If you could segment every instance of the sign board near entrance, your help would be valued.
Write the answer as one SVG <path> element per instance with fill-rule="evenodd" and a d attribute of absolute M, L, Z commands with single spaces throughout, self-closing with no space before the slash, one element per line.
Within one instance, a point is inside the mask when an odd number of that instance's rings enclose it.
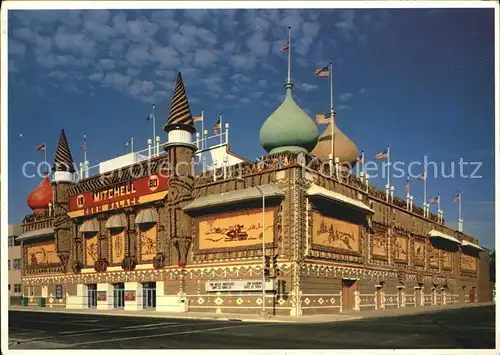
<path fill-rule="evenodd" d="M 134 290 L 126 290 L 124 296 L 125 301 L 135 301 L 136 299 L 136 291 Z"/>
<path fill-rule="evenodd" d="M 97 291 L 97 301 L 106 301 L 107 299 L 107 295 L 106 291 Z"/>
<path fill-rule="evenodd" d="M 208 292 L 223 292 L 246 291 L 262 291 L 262 280 L 226 280 L 224 281 L 207 281 L 205 285 L 205 290 Z M 275 279 L 267 280 L 265 287 L 267 291 L 276 290 L 276 284 Z"/>

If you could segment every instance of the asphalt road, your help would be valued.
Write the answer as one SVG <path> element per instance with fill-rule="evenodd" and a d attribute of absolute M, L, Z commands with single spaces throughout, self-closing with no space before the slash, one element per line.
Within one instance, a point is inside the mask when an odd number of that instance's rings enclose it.
<path fill-rule="evenodd" d="M 235 321 L 212 321 L 185 319 L 149 318 L 9 311 L 9 348 L 14 349 L 46 349 L 50 348 L 81 349 L 175 349 L 335 349 L 358 348 L 378 349 L 383 348 L 487 348 L 491 349 L 495 347 L 495 313 L 494 306 L 484 306 L 397 317 L 380 317 L 338 322 L 309 324 L 299 323 L 259 323 Z"/>

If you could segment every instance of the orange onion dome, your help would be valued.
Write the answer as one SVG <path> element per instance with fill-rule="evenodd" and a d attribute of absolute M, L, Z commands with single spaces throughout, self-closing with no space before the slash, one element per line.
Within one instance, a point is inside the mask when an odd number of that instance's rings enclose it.
<path fill-rule="evenodd" d="M 42 213 L 47 210 L 49 203 L 52 203 L 53 199 L 53 189 L 48 177 L 48 173 L 44 173 L 44 177 L 40 184 L 28 195 L 27 203 L 30 208 L 36 213 Z"/>

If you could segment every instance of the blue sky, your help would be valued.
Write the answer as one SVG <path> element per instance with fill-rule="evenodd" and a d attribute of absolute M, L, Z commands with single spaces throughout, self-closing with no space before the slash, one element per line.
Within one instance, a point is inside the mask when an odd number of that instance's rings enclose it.
<path fill-rule="evenodd" d="M 39 182 L 39 178 L 23 178 L 22 167 L 26 161 L 41 161 L 44 153 L 34 150 L 37 145 L 47 142 L 50 162 L 62 127 L 66 131 L 74 159 L 81 162 L 83 133 L 87 134 L 88 155 L 91 165 L 125 152 L 124 141 L 133 135 L 137 148 L 145 148 L 152 127 L 146 119 L 152 104 L 156 103 L 157 131 L 166 139 L 160 128 L 165 121 L 177 71 L 182 71 L 193 115 L 204 109 L 207 129 L 216 123 L 218 111 L 231 126 L 232 151 L 251 159 L 264 155 L 258 139 L 259 128 L 283 98 L 287 69 L 286 54 L 279 51 L 286 40 L 287 26 L 292 25 L 292 79 L 295 99 L 310 116 L 329 110 L 329 80 L 314 77 L 315 69 L 333 61 L 335 101 L 338 125 L 370 159 L 390 143 L 392 159 L 406 162 L 428 160 L 446 164 L 447 175 L 453 162 L 457 171 L 459 160 L 481 162 L 480 179 L 454 178 L 431 178 L 428 182 L 428 199 L 439 193 L 447 223 L 456 227 L 457 205 L 451 202 L 458 188 L 463 192 L 463 214 L 466 232 L 479 237 L 483 245 L 494 248 L 494 72 L 493 9 L 343 9 L 333 10 L 266 10 L 22 11 L 9 12 L 9 223 L 19 223 L 30 210 L 26 204 L 26 196 Z M 423 183 L 414 180 L 411 188 L 417 204 L 422 205 Z M 393 179 L 397 195 L 403 196 L 405 178 Z M 383 178 L 373 178 L 372 184 L 384 186 Z M 475 169 L 465 168 L 469 175 Z"/>

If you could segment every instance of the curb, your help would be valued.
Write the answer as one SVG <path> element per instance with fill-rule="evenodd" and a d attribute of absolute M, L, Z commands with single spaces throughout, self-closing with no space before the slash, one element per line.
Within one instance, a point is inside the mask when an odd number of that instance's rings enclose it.
<path fill-rule="evenodd" d="M 49 310 L 29 308 L 9 308 L 9 311 L 28 312 L 48 313 L 71 314 L 107 316 L 154 318 L 179 319 L 204 320 L 219 321 L 237 321 L 253 323 L 287 323 L 291 324 L 298 323 L 316 323 L 335 322 L 353 320 L 361 319 L 364 318 L 360 316 L 354 317 L 346 317 L 330 320 L 324 320 L 316 319 L 318 320 L 295 319 L 285 320 L 268 318 L 270 319 L 250 318 L 219 317 L 201 316 L 188 316 L 180 314 L 176 315 L 150 314 L 129 313 L 125 314 L 118 314 L 99 312 L 71 311 L 63 310 Z"/>
<path fill-rule="evenodd" d="M 270 318 L 266 319 L 258 318 L 244 318 L 210 315 L 206 316 L 186 315 L 182 313 L 174 314 L 135 313 L 133 310 L 126 313 L 98 312 L 94 312 L 73 310 L 69 311 L 65 308 L 57 309 L 45 309 L 25 307 L 21 307 L 9 308 L 9 311 L 30 312 L 48 313 L 71 314 L 102 316 L 135 317 L 148 318 L 183 319 L 217 321 L 237 321 L 253 323 L 282 323 L 295 324 L 300 323 L 305 324 L 326 323 L 339 322 L 363 319 L 407 316 L 430 313 L 448 310 L 470 308 L 494 305 L 491 301 L 484 303 L 477 303 L 467 305 L 425 309 L 408 312 L 389 314 L 382 312 L 375 314 L 344 315 L 335 319 L 303 319 L 276 319 Z"/>

